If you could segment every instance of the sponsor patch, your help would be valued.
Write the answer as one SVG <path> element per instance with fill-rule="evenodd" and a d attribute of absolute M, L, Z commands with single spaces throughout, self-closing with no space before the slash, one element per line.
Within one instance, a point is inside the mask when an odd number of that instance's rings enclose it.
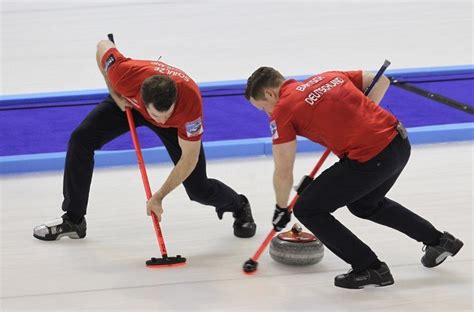
<path fill-rule="evenodd" d="M 109 56 L 106 60 L 104 68 L 106 72 L 107 70 L 108 72 L 109 67 L 115 63 L 115 58 L 113 54 Z"/>
<path fill-rule="evenodd" d="M 185 124 L 186 132 L 186 133 L 188 137 L 192 137 L 197 136 L 203 133 L 203 128 L 201 118 L 200 116 L 199 118 L 193 121 L 189 122 Z"/>
<path fill-rule="evenodd" d="M 270 122 L 270 128 L 272 136 L 272 139 L 275 140 L 279 138 L 278 132 L 277 129 L 276 121 L 274 120 Z"/>

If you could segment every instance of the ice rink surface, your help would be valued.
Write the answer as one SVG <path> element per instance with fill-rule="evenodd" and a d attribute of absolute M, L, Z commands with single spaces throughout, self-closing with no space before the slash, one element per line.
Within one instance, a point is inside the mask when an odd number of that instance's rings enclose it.
<path fill-rule="evenodd" d="M 62 239 L 56 242 L 43 242 L 32 238 L 32 227 L 59 215 L 62 173 L 31 174 L 2 178 L 2 228 L 2 298 L 4 311 L 80 311 L 112 310 L 117 311 L 173 310 L 296 310 L 343 311 L 366 310 L 391 311 L 472 310 L 472 290 L 472 169 L 473 143 L 414 146 L 411 160 L 389 196 L 426 218 L 441 230 L 449 231 L 463 240 L 465 245 L 458 255 L 434 269 L 427 269 L 420 264 L 422 245 L 398 232 L 351 215 L 345 207 L 334 215 L 364 240 L 391 269 L 396 283 L 390 287 L 361 290 L 346 290 L 333 287 L 334 276 L 348 271 L 348 265 L 328 251 L 320 263 L 307 267 L 291 267 L 275 263 L 266 252 L 262 255 L 257 273 L 251 276 L 242 274 L 241 265 L 254 253 L 269 231 L 274 202 L 271 185 L 272 159 L 268 157 L 209 161 L 208 166 L 209 176 L 218 178 L 249 197 L 258 227 L 257 235 L 250 239 L 236 239 L 232 233 L 232 217 L 227 214 L 222 222 L 218 220 L 212 208 L 189 202 L 182 186 L 165 200 L 162 226 L 170 256 L 180 254 L 188 258 L 187 266 L 168 269 L 147 269 L 143 263 L 151 257 L 159 257 L 159 252 L 151 221 L 145 214 L 145 197 L 138 171 L 136 167 L 96 169 L 89 206 L 87 238 L 83 240 Z M 320 154 L 300 154 L 297 158 L 295 177 L 300 177 L 312 169 Z M 148 165 L 152 187 L 158 185 L 171 169 L 170 164 Z M 325 168 L 336 160 L 332 155 L 325 163 Z"/>
<path fill-rule="evenodd" d="M 170 256 L 180 254 L 188 258 L 186 266 L 169 269 L 146 269 L 144 261 L 160 255 L 151 221 L 145 214 L 145 196 L 138 170 L 135 166 L 95 170 L 89 206 L 87 239 L 40 242 L 32 237 L 32 227 L 60 216 L 62 172 L 42 173 L 0 177 L 1 215 L 1 311 L 105 311 L 228 310 L 393 311 L 471 311 L 473 307 L 473 172 L 473 146 L 472 142 L 414 146 L 410 162 L 389 196 L 426 218 L 441 230 L 446 230 L 462 239 L 465 245 L 459 254 L 434 269 L 424 268 L 420 263 L 422 245 L 395 231 L 353 216 L 343 207 L 334 215 L 364 240 L 390 267 L 395 279 L 394 286 L 361 290 L 346 290 L 333 287 L 334 276 L 346 272 L 349 266 L 327 250 L 321 263 L 308 267 L 290 267 L 274 263 L 266 252 L 262 255 L 258 273 L 250 277 L 242 273 L 241 266 L 256 250 L 269 230 L 274 201 L 271 180 L 273 165 L 271 157 L 262 157 L 208 161 L 208 173 L 249 196 L 258 227 L 256 237 L 249 239 L 239 239 L 232 236 L 232 218 L 229 214 L 220 222 L 211 208 L 189 202 L 182 186 L 165 199 L 163 229 Z M 392 61 L 392 69 L 472 64 L 472 1 L 466 1 L 158 1 L 19 1 L 1 1 L 2 94 L 12 94 L 106 88 L 95 65 L 95 43 L 113 31 L 120 49 L 129 56 L 137 58 L 156 58 L 162 55 L 164 61 L 184 69 L 197 81 L 244 79 L 259 65 L 272 65 L 287 75 L 307 74 L 328 69 L 377 69 L 386 57 Z M 321 154 L 297 155 L 295 180 L 310 171 Z M 148 165 L 152 187 L 158 187 L 171 169 L 170 164 Z M 326 168 L 336 160 L 332 155 L 325 163 Z"/>

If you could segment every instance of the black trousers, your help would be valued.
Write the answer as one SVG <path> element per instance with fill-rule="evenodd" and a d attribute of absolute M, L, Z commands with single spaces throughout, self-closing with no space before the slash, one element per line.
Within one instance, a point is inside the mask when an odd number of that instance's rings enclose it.
<path fill-rule="evenodd" d="M 89 194 L 94 165 L 94 152 L 100 149 L 104 144 L 129 131 L 129 128 L 125 112 L 121 111 L 110 96 L 95 107 L 72 133 L 69 141 L 65 165 L 63 187 L 64 200 L 61 208 L 71 214 L 80 217 L 86 215 Z M 235 191 L 220 181 L 207 178 L 205 154 L 201 143 L 201 149 L 198 162 L 195 168 L 188 178 L 182 183 L 190 199 L 199 203 L 216 207 L 216 212 L 234 211 L 241 206 L 241 198 Z M 148 122 L 137 112 L 133 110 L 133 114 L 136 126 L 147 126 L 160 137 L 172 160 L 176 164 L 181 156 L 181 149 L 178 143 L 177 128 L 159 128 Z"/>
<path fill-rule="evenodd" d="M 334 217 L 331 213 L 343 206 L 347 206 L 351 213 L 358 217 L 370 220 L 397 230 L 420 242 L 428 243 L 437 241 L 440 234 L 432 224 L 401 205 L 385 196 L 397 179 L 408 161 L 411 149 L 408 139 L 402 139 L 399 134 L 395 139 L 380 153 L 372 159 L 363 163 L 344 158 L 323 172 L 303 191 L 294 208 L 294 215 L 335 254 L 351 265 L 355 271 L 364 270 L 377 260 L 375 253 L 364 243 Z"/>

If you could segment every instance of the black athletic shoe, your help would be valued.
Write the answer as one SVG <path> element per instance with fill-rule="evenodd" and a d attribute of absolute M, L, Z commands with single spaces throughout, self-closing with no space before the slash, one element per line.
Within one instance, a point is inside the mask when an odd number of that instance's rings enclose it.
<path fill-rule="evenodd" d="M 353 289 L 360 289 L 366 287 L 364 286 L 373 285 L 377 287 L 386 286 L 394 284 L 394 280 L 387 265 L 383 262 L 381 262 L 381 267 L 378 269 L 368 269 L 359 273 L 355 273 L 351 270 L 346 274 L 342 274 L 335 277 L 335 286 L 344 288 Z"/>
<path fill-rule="evenodd" d="M 249 238 L 254 236 L 256 232 L 256 225 L 254 221 L 252 216 L 250 204 L 248 200 L 244 195 L 240 195 L 242 199 L 242 205 L 239 211 L 233 213 L 235 220 L 233 226 L 234 231 L 234 235 L 241 238 Z"/>
<path fill-rule="evenodd" d="M 67 214 L 64 214 L 61 218 L 54 220 L 38 226 L 34 228 L 33 232 L 33 236 L 38 239 L 42 240 L 49 241 L 57 240 L 64 236 L 68 236 L 69 238 L 76 239 L 84 238 L 86 235 L 86 230 L 87 226 L 85 218 L 78 224 L 73 223 L 69 218 Z"/>
<path fill-rule="evenodd" d="M 424 255 L 421 259 L 421 263 L 426 267 L 434 267 L 440 264 L 445 261 L 448 256 L 455 256 L 463 246 L 463 242 L 447 232 L 445 232 L 441 235 L 439 244 L 434 246 L 426 245 L 423 247 Z"/>

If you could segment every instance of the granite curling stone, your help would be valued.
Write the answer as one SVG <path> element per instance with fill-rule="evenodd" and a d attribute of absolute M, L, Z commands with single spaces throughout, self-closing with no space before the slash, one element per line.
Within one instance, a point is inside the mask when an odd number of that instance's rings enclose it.
<path fill-rule="evenodd" d="M 281 233 L 273 238 L 270 245 L 269 251 L 271 258 L 277 262 L 284 264 L 297 266 L 310 265 L 320 262 L 324 255 L 324 246 L 320 240 L 311 233 L 302 232 L 302 227 L 296 222 L 290 231 Z"/>

